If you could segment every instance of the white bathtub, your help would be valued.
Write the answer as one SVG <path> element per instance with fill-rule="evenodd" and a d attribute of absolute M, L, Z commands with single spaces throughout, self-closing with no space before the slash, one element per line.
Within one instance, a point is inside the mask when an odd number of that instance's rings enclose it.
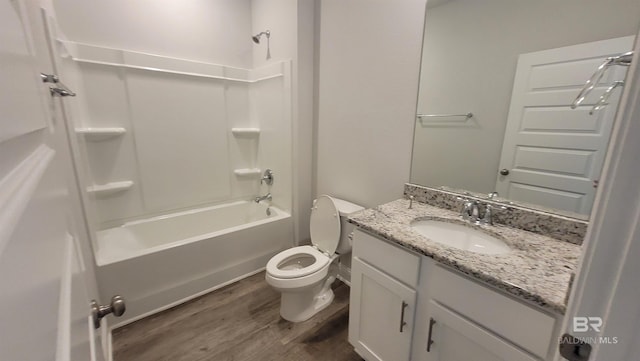
<path fill-rule="evenodd" d="M 266 206 L 254 202 L 241 201 L 233 203 L 193 210 L 127 223 L 121 226 L 97 232 L 96 249 L 97 275 L 102 296 L 107 298 L 119 293 L 127 300 L 127 311 L 121 319 L 111 319 L 111 325 L 122 325 L 215 289 L 263 269 L 270 258 L 280 250 L 293 246 L 293 227 L 291 215 L 275 207 L 270 207 L 268 216 Z"/>

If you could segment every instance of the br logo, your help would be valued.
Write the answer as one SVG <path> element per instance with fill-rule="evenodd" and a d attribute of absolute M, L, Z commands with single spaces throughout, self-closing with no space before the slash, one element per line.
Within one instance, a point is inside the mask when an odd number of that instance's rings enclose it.
<path fill-rule="evenodd" d="M 596 332 L 600 332 L 603 322 L 601 317 L 573 317 L 573 332 L 586 332 L 590 330 L 590 329 Z"/>

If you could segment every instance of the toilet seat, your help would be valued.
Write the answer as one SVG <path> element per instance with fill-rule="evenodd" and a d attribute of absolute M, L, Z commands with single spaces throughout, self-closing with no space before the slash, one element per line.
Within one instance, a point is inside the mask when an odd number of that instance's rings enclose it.
<path fill-rule="evenodd" d="M 307 245 L 308 246 L 299 246 L 282 251 L 270 259 L 267 264 L 266 269 L 267 273 L 273 277 L 283 279 L 299 278 L 316 272 L 327 266 L 330 261 L 330 258 L 315 248 Z M 301 257 L 306 256 L 310 256 L 314 258 L 314 262 L 310 265 L 302 268 L 286 270 L 278 267 L 283 261 L 296 258 L 296 256 Z"/>
<path fill-rule="evenodd" d="M 321 251 L 327 254 L 334 254 L 339 244 L 341 231 L 340 214 L 332 197 L 325 195 L 321 195 L 314 200 L 310 220 L 310 236 L 312 244 Z"/>

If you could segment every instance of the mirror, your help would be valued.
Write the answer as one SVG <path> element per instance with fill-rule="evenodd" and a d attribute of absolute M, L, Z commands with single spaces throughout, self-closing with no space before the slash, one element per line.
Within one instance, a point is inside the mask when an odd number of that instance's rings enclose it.
<path fill-rule="evenodd" d="M 606 58 L 631 50 L 638 27 L 640 4 L 637 0 L 430 0 L 427 5 L 419 92 L 410 181 L 415 184 L 433 187 L 444 187 L 486 194 L 495 191 L 503 198 L 585 219 L 590 213 L 622 87 L 618 86 L 609 92 L 608 106 L 588 114 L 608 88 L 625 78 L 627 66 L 612 66 L 586 99 L 574 110 L 570 106 L 587 80 Z"/>

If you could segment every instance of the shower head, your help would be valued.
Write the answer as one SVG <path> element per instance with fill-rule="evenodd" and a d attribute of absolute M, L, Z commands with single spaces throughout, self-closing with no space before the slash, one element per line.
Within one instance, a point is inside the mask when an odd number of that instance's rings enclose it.
<path fill-rule="evenodd" d="M 268 30 L 261 32 L 252 37 L 253 42 L 257 44 L 261 43 L 260 42 L 260 39 L 262 35 L 266 35 L 267 39 L 271 38 L 270 37 L 270 31 Z"/>

